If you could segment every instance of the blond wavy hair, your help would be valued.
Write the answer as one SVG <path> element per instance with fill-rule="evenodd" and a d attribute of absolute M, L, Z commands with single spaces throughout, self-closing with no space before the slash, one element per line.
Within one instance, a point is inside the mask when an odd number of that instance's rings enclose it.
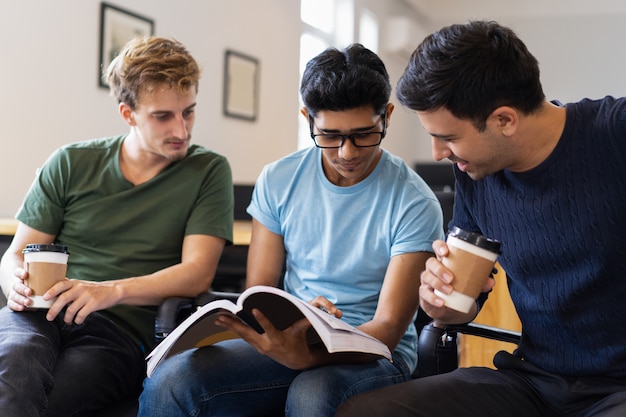
<path fill-rule="evenodd" d="M 179 42 L 173 39 L 151 36 L 132 39 L 127 43 L 121 51 L 111 63 L 103 74 L 103 78 L 110 87 L 110 93 L 119 103 L 124 102 L 135 110 L 140 93 L 151 93 L 158 85 L 167 84 L 181 93 L 185 93 L 192 87 L 198 90 L 200 71 L 198 64 L 185 47 Z"/>

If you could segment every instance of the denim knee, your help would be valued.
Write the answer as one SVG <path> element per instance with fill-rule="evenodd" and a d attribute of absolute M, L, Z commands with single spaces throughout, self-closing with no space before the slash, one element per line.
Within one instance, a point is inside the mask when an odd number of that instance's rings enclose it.
<path fill-rule="evenodd" d="M 394 364 L 384 359 L 364 364 L 352 364 L 332 365 L 315 368 L 305 371 L 296 377 L 290 386 L 286 406 L 286 412 L 287 416 L 305 417 L 310 416 L 333 416 L 338 406 L 347 399 L 357 394 L 373 389 L 405 381 L 409 376 L 409 369 L 400 358 L 396 361 L 394 357 Z"/>

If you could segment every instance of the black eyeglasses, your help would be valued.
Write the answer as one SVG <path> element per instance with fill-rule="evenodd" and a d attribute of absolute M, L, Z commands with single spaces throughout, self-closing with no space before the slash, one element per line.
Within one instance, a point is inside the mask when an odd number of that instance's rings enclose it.
<path fill-rule="evenodd" d="M 314 134 L 314 118 L 309 115 L 310 135 L 317 147 L 322 148 L 341 148 L 343 145 L 346 139 L 350 139 L 355 147 L 370 147 L 379 146 L 386 134 L 386 112 L 381 115 L 383 124 L 383 131 L 361 132 L 348 134 L 330 133 Z"/>

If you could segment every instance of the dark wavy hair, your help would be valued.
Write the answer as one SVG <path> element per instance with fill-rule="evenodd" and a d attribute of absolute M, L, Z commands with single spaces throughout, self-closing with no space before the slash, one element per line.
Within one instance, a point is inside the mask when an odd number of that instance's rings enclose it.
<path fill-rule="evenodd" d="M 341 51 L 335 48 L 328 48 L 308 62 L 301 81 L 300 91 L 303 102 L 311 116 L 315 117 L 318 111 L 326 110 L 341 111 L 371 105 L 378 114 L 384 114 L 391 92 L 391 87 L 388 73 L 382 60 L 373 52 L 360 44 L 353 44 Z"/>
<path fill-rule="evenodd" d="M 512 30 L 492 21 L 472 21 L 466 24 L 457 24 L 445 27 L 425 38 L 413 53 L 406 68 L 397 85 L 396 95 L 402 105 L 417 111 L 429 111 L 444 107 L 456 117 L 469 120 L 481 131 L 485 129 L 487 117 L 499 106 L 511 106 L 526 114 L 530 114 L 539 109 L 545 97 L 540 81 L 540 74 L 538 62 Z"/>

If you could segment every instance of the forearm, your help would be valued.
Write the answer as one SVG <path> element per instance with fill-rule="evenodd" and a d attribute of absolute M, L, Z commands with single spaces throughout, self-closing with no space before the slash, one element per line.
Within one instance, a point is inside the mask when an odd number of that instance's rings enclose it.
<path fill-rule="evenodd" d="M 202 267 L 191 263 L 180 263 L 148 275 L 108 281 L 104 284 L 112 286 L 116 299 L 115 304 L 144 305 L 158 305 L 165 299 L 173 296 L 194 297 L 210 288 L 215 270 L 209 271 Z"/>
<path fill-rule="evenodd" d="M 115 287 L 116 304 L 149 305 L 159 304 L 166 298 L 174 296 L 193 297 L 209 289 L 214 277 L 218 262 L 224 246 L 224 240 L 216 237 L 200 235 L 190 235 L 185 238 L 182 255 L 180 263 L 147 275 L 117 280 L 111 282 Z"/>
<path fill-rule="evenodd" d="M 397 317 L 393 320 L 382 321 L 376 319 L 365 323 L 356 327 L 360 330 L 374 337 L 382 342 L 393 352 L 404 335 L 410 322 L 410 318 L 404 319 Z"/>
<path fill-rule="evenodd" d="M 387 345 L 389 349 L 393 352 L 411 324 L 419 304 L 419 274 L 424 269 L 426 260 L 433 255 L 428 252 L 416 252 L 397 255 L 391 258 L 381 290 L 377 307 L 373 317 L 370 321 L 361 324 L 358 328 L 376 338 Z"/>

